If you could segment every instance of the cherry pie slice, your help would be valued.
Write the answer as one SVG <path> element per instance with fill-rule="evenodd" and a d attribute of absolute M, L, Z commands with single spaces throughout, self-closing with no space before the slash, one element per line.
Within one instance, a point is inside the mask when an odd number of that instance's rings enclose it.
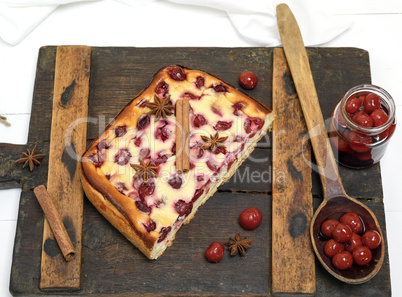
<path fill-rule="evenodd" d="M 169 66 L 157 72 L 148 86 L 126 105 L 98 138 L 92 142 L 82 158 L 82 184 L 87 197 L 103 216 L 150 259 L 156 259 L 171 245 L 176 233 L 182 224 L 188 223 L 199 207 L 211 197 L 222 183 L 230 178 L 271 126 L 274 116 L 270 110 L 249 96 L 210 74 L 200 71 L 178 66 Z M 176 165 L 176 124 L 175 107 L 178 99 L 189 98 L 189 169 L 186 173 L 178 171 Z"/>

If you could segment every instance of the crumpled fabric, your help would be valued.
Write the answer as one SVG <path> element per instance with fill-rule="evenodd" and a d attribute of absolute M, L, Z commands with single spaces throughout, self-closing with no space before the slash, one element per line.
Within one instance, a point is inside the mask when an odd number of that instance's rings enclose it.
<path fill-rule="evenodd" d="M 197 9 L 202 6 L 225 12 L 234 28 L 245 40 L 257 46 L 276 46 L 281 44 L 276 21 L 276 5 L 280 3 L 287 3 L 298 21 L 303 37 L 304 42 L 306 46 L 319 45 L 330 41 L 351 27 L 354 23 L 339 16 L 335 16 L 325 11 L 319 11 L 314 8 L 314 0 L 288 0 L 284 1 L 270 0 L 162 0 L 168 2 L 184 5 L 190 5 Z M 71 3 L 82 2 L 96 2 L 100 0 L 9 0 L 0 2 L 0 39 L 11 45 L 17 45 L 27 36 L 59 6 Z M 131 6 L 146 5 L 156 0 L 114 0 Z"/>

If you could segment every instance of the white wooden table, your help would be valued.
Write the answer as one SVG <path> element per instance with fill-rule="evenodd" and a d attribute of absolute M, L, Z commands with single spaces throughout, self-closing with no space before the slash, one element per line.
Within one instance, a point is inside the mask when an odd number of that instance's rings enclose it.
<path fill-rule="evenodd" d="M 11 127 L 0 124 L 0 142 L 20 144 L 25 144 L 27 140 L 38 49 L 44 45 L 81 44 L 95 46 L 131 46 L 144 47 L 189 46 L 246 47 L 252 45 L 240 37 L 233 28 L 226 14 L 216 10 L 177 5 L 159 0 L 140 7 L 129 7 L 117 2 L 101 1 L 66 5 L 58 8 L 26 38 L 15 47 L 0 41 L 0 114 L 7 117 Z M 397 122 L 402 123 L 402 61 L 401 57 L 402 35 L 402 6 L 399 0 L 366 0 L 342 1 L 322 1 L 318 4 L 334 13 L 349 17 L 355 21 L 354 25 L 339 37 L 321 46 L 330 47 L 357 47 L 369 51 L 372 75 L 372 83 L 383 87 L 393 96 L 397 106 Z M 394 296 L 402 296 L 402 252 L 402 236 L 400 230 L 402 223 L 402 143 L 401 127 L 397 127 L 396 132 L 381 163 L 383 182 L 389 253 L 390 257 L 392 291 Z M 11 296 L 9 292 L 9 280 L 20 193 L 20 189 L 0 190 L 0 233 L 2 241 L 0 245 L 0 296 Z M 160 21 L 167 18 L 172 22 L 179 19 L 181 23 L 192 25 L 177 28 L 181 35 L 169 35 Z M 218 27 L 221 34 L 210 34 Z"/>

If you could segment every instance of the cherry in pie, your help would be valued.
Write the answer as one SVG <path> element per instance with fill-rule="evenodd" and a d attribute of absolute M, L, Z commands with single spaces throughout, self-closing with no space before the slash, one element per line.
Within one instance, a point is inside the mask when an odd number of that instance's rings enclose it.
<path fill-rule="evenodd" d="M 82 158 L 82 184 L 87 197 L 103 216 L 150 259 L 157 259 L 171 243 L 182 224 L 188 223 L 200 206 L 214 194 L 220 184 L 229 179 L 253 150 L 256 144 L 270 128 L 274 117 L 270 110 L 249 96 L 210 74 L 200 71 L 178 66 L 169 66 L 157 72 L 148 86 L 126 105 L 105 130 L 89 147 Z M 188 140 L 181 149 L 176 146 L 177 133 L 182 133 L 176 122 L 177 117 L 176 108 L 180 100 L 188 100 L 187 114 L 189 130 Z M 178 170 L 177 163 L 181 150 L 186 150 L 189 167 L 185 170 Z"/>

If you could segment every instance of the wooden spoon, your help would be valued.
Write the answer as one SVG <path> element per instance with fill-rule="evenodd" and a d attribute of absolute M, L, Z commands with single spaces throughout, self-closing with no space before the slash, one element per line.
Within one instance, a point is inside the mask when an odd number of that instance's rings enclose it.
<path fill-rule="evenodd" d="M 286 57 L 303 111 L 322 184 L 324 195 L 323 201 L 315 213 L 311 221 L 310 232 L 313 247 L 317 257 L 326 270 L 341 281 L 352 284 L 359 284 L 367 281 L 374 277 L 381 267 L 384 257 L 384 244 L 383 240 L 378 248 L 372 251 L 374 259 L 366 266 L 358 266 L 354 264 L 351 269 L 341 271 L 334 267 L 331 260 L 324 253 L 325 242 L 320 233 L 320 226 L 326 219 L 333 218 L 339 219 L 342 214 L 349 212 L 356 212 L 363 220 L 366 231 L 372 229 L 378 231 L 383 239 L 381 229 L 375 216 L 369 208 L 346 194 L 341 181 L 335 159 L 329 142 L 310 67 L 308 57 L 296 19 L 286 4 L 281 4 L 276 7 L 278 27 Z"/>

